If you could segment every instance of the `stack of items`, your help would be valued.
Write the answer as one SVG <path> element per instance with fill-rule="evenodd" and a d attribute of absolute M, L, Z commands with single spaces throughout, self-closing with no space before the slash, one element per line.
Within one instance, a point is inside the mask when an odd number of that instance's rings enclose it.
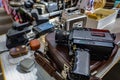
<path fill-rule="evenodd" d="M 87 27 L 91 27 L 92 26 L 94 28 L 102 29 L 106 27 L 108 25 L 116 21 L 117 11 L 118 10 L 108 9 L 103 8 L 106 4 L 106 0 L 101 0 L 101 4 L 101 6 L 99 2 L 100 0 L 95 0 L 94 7 L 93 5 L 94 11 L 93 12 L 88 14 L 88 22 L 89 26 L 88 24 Z"/>
<path fill-rule="evenodd" d="M 10 5 L 10 6 L 15 7 L 17 6 L 21 7 L 16 10 L 14 10 L 19 12 L 19 16 L 16 17 L 21 17 L 21 21 L 19 20 L 13 24 L 12 28 L 10 29 L 6 35 L 7 36 L 6 41 L 6 45 L 9 50 L 9 53 L 12 58 L 17 58 L 28 54 L 29 50 L 34 52 L 34 58 L 32 53 L 32 55 L 31 56 L 35 59 L 27 58 L 23 59 L 25 60 L 20 61 L 19 65 L 22 71 L 29 72 L 35 67 L 35 61 L 41 66 L 42 66 L 45 71 L 51 76 L 55 78 L 57 80 L 94 80 L 92 79 L 91 79 L 90 60 L 100 61 L 104 61 L 109 59 L 115 46 L 114 39 L 116 37 L 107 30 L 103 30 L 87 28 L 84 28 L 86 24 L 86 16 L 84 15 L 84 11 L 83 12 L 80 10 L 84 10 L 84 5 L 79 7 L 80 8 L 75 11 L 71 11 L 73 10 L 66 11 L 68 10 L 63 11 L 61 19 L 60 24 L 55 26 L 55 25 L 50 23 L 48 18 L 44 18 L 44 17 L 40 15 L 43 13 L 41 8 L 40 0 L 26 0 L 23 5 L 22 2 L 19 6 L 18 2 L 15 5 L 11 0 Z M 104 0 L 98 1 L 100 0 L 95 0 L 94 7 L 94 12 L 88 14 L 88 21 L 92 21 L 91 22 L 89 26 L 87 24 L 87 27 L 91 26 L 93 27 L 94 26 L 101 29 L 103 28 L 110 23 L 114 22 L 116 17 L 116 12 L 115 10 L 103 9 L 99 9 L 104 6 Z M 45 52 L 42 52 L 38 49 L 42 46 L 41 45 L 38 39 L 40 36 L 50 32 L 53 32 L 54 34 L 52 38 L 50 36 L 50 40 L 45 39 L 48 44 L 47 48 L 49 49 L 48 53 L 44 51 Z M 50 2 L 48 6 L 45 2 L 41 2 L 42 4 L 46 5 L 48 10 L 46 11 L 50 12 L 57 10 L 57 8 L 52 9 L 54 8 L 53 7 L 58 5 L 51 3 Z M 67 48 L 68 51 L 66 51 L 67 55 L 66 56 L 62 56 L 61 53 L 60 50 L 56 50 L 62 45 Z M 87 3 L 82 0 L 84 2 L 80 4 L 85 4 Z M 33 22 L 37 22 L 34 25 Z M 55 28 L 59 29 L 57 30 L 53 29 Z M 25 7 L 20 8 L 22 7 L 20 6 L 24 6 Z M 67 56 L 69 59 L 65 58 Z M 54 40 L 52 43 L 52 39 Z M 17 14 L 16 12 L 14 13 Z M 53 47 L 56 46 L 55 48 Z M 100 54 L 103 53 L 105 54 Z"/>

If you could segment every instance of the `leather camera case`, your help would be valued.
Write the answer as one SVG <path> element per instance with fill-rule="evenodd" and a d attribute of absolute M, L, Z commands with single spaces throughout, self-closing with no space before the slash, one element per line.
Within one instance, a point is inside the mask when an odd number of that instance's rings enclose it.
<path fill-rule="evenodd" d="M 10 49 L 10 55 L 14 58 L 16 58 L 27 54 L 28 52 L 28 48 L 24 45 L 20 45 L 22 46 L 18 46 Z"/>

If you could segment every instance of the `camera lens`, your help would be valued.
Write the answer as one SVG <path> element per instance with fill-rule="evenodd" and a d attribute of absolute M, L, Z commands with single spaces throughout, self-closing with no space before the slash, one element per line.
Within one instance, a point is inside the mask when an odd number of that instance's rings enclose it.
<path fill-rule="evenodd" d="M 56 30 L 55 37 L 56 44 L 57 43 L 62 45 L 63 44 L 68 44 L 69 32 L 67 31 L 60 30 Z"/>

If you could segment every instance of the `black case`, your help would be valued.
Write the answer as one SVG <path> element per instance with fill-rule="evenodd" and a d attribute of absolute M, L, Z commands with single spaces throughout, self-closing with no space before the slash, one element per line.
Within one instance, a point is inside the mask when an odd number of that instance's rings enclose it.
<path fill-rule="evenodd" d="M 72 69 L 69 74 L 68 76 L 68 80 L 89 80 L 90 76 L 90 66 L 89 68 L 90 64 L 90 56 L 88 52 L 89 51 L 81 50 L 77 50 L 75 53 L 73 64 Z"/>
<path fill-rule="evenodd" d="M 77 29 L 73 30 L 71 34 L 70 35 L 70 39 L 71 43 L 69 44 L 72 44 L 76 46 L 78 49 L 78 47 L 82 49 L 88 49 L 90 54 L 91 59 L 94 60 L 107 60 L 111 54 L 113 50 L 115 45 L 114 43 L 114 39 L 108 30 L 91 29 L 88 28 L 80 28 L 82 29 Z"/>

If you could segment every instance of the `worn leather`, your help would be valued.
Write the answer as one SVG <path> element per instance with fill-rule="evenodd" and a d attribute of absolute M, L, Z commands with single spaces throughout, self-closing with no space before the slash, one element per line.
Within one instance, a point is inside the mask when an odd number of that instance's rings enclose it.
<path fill-rule="evenodd" d="M 9 52 L 12 57 L 14 58 L 22 56 L 27 54 L 28 52 L 28 48 L 24 45 L 20 46 L 18 46 L 10 49 L 10 52 Z"/>
<path fill-rule="evenodd" d="M 49 52 L 47 54 L 52 58 L 50 59 L 54 59 L 53 60 L 56 64 L 56 65 L 60 67 L 57 67 L 61 70 L 59 71 L 63 70 L 64 64 L 65 64 L 70 67 L 71 67 L 70 62 L 69 64 L 70 60 L 69 62 L 70 58 L 67 53 L 68 53 L 68 48 L 64 46 L 57 46 L 57 44 L 55 42 L 55 34 L 53 33 L 50 34 L 46 36 L 46 41 L 48 42 L 48 46 Z"/>

